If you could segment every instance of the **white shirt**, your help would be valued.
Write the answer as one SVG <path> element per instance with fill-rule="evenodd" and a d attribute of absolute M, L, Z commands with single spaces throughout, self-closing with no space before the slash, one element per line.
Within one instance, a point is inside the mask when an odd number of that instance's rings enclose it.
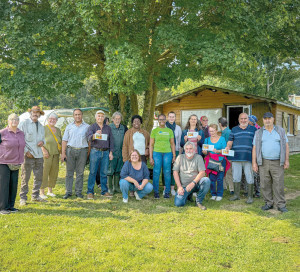
<path fill-rule="evenodd" d="M 145 155 L 145 138 L 143 134 L 139 132 L 135 132 L 133 135 L 133 143 L 134 149 L 138 150 L 140 154 L 141 155 Z"/>

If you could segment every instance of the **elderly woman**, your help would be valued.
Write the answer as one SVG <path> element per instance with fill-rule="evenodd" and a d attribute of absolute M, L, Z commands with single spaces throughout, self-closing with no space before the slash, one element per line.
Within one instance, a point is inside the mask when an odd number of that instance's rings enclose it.
<path fill-rule="evenodd" d="M 25 137 L 23 132 L 17 128 L 19 123 L 19 117 L 15 114 L 11 114 L 8 118 L 8 127 L 0 131 L 0 214 L 8 214 L 11 212 L 16 212 L 19 210 L 14 207 L 17 192 L 18 180 L 19 169 L 24 160 Z"/>
<path fill-rule="evenodd" d="M 135 149 L 130 153 L 130 157 L 129 161 L 126 161 L 122 168 L 121 173 L 120 187 L 123 197 L 123 202 L 128 204 L 128 194 L 129 190 L 134 192 L 134 194 L 137 200 L 141 200 L 144 196 L 150 193 L 153 189 L 152 184 L 148 182 L 149 180 L 149 171 L 146 164 L 142 161 L 140 153 Z"/>
<path fill-rule="evenodd" d="M 184 130 L 183 131 L 181 136 L 181 140 L 180 144 L 182 148 L 183 147 L 187 141 L 193 142 L 195 146 L 195 153 L 201 155 L 202 155 L 202 146 L 204 142 L 205 137 L 199 121 L 197 115 L 193 114 L 191 115 L 190 115 Z"/>
<path fill-rule="evenodd" d="M 227 170 L 229 169 L 230 165 L 227 164 L 227 158 L 222 155 L 222 149 L 226 149 L 226 141 L 224 137 L 218 135 L 218 126 L 215 124 L 211 124 L 208 129 L 210 137 L 206 138 L 204 143 L 209 145 L 213 145 L 214 147 L 213 151 L 203 150 L 203 154 L 207 155 L 205 159 L 205 165 L 207 169 L 206 171 L 209 176 L 211 183 L 211 190 L 212 200 L 221 201 L 223 197 L 223 179 Z M 210 159 L 221 163 L 222 168 L 212 170 L 210 167 Z"/>
<path fill-rule="evenodd" d="M 171 182 L 171 163 L 175 161 L 176 157 L 175 148 L 174 138 L 174 134 L 171 129 L 166 127 L 166 117 L 164 114 L 160 114 L 158 117 L 159 126 L 152 130 L 150 137 L 150 161 L 151 165 L 154 165 L 153 172 L 154 199 L 159 199 L 159 180 L 162 167 L 163 169 L 165 184 L 166 188 L 164 194 L 164 198 L 170 198 Z"/>
<path fill-rule="evenodd" d="M 45 144 L 42 148 L 43 155 L 44 159 L 43 179 L 40 191 L 40 197 L 45 199 L 49 196 L 54 197 L 56 196 L 52 191 L 56 184 L 57 179 L 59 170 L 59 158 L 61 151 L 62 138 L 60 129 L 55 126 L 59 117 L 53 112 L 49 115 L 47 119 L 48 125 L 45 126 Z M 45 194 L 45 188 L 48 187 L 47 197 Z"/>

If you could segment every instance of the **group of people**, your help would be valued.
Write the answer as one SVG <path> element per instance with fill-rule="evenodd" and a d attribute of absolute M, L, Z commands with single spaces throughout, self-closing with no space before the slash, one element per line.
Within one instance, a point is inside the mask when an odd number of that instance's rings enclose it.
<path fill-rule="evenodd" d="M 47 126 L 42 126 L 38 119 L 44 113 L 37 105 L 29 109 L 30 118 L 19 123 L 19 117 L 15 114 L 8 115 L 8 128 L 0 130 L 0 214 L 6 214 L 19 211 L 15 207 L 19 169 L 21 168 L 20 206 L 27 205 L 28 184 L 32 171 L 34 175 L 32 194 L 32 201 L 46 202 L 48 197 L 55 197 L 53 190 L 56 184 L 59 170 L 59 160 L 66 163 L 65 199 L 71 198 L 73 191 L 74 172 L 76 173 L 75 194 L 78 198 L 83 198 L 83 180 L 85 165 L 89 163 L 89 174 L 86 194 L 88 200 L 94 199 L 95 180 L 100 179 L 101 195 L 105 197 L 112 197 L 114 193 L 122 193 L 124 204 L 132 196 L 139 200 L 154 191 L 154 199 L 160 199 L 159 184 L 161 172 L 164 187 L 163 198 L 175 197 L 175 206 L 184 206 L 188 200 L 193 202 L 193 193 L 196 197 L 195 205 L 203 210 L 207 210 L 203 203 L 206 194 L 210 191 L 212 200 L 219 201 L 223 198 L 224 187 L 229 188 L 233 195 L 230 200 L 240 200 L 240 187 L 243 171 L 247 182 L 248 197 L 246 203 L 252 204 L 254 194 L 254 176 L 260 177 L 261 191 L 265 201 L 264 210 L 273 209 L 274 203 L 281 212 L 287 212 L 284 194 L 284 169 L 289 168 L 289 157 L 288 140 L 282 128 L 274 125 L 274 116 L 269 112 L 263 115 L 264 128 L 258 128 L 256 117 L 241 113 L 239 117 L 239 125 L 230 130 L 224 117 L 219 118 L 218 124 L 208 124 L 208 118 L 203 115 L 200 119 L 194 114 L 190 116 L 183 131 L 176 123 L 176 116 L 174 112 L 158 115 L 158 126 L 149 133 L 142 128 L 143 118 L 138 115 L 132 116 L 130 129 L 123 125 L 121 113 L 115 112 L 112 116 L 112 122 L 108 125 L 104 111 L 98 110 L 95 115 L 95 124 L 89 125 L 83 121 L 83 113 L 79 108 L 73 111 L 74 122 L 67 125 L 63 137 L 56 123 L 59 117 L 53 112 L 47 118 Z M 147 166 L 147 159 L 153 167 L 153 184 L 150 183 L 150 172 Z M 233 149 L 234 155 L 229 157 L 225 153 Z M 220 127 L 221 133 L 217 132 Z M 177 187 L 175 192 L 175 182 Z"/>

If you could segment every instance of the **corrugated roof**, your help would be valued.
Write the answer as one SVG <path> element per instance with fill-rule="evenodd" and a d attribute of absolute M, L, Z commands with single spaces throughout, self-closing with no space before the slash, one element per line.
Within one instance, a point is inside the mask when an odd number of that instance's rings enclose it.
<path fill-rule="evenodd" d="M 295 109 L 300 110 L 300 107 L 298 107 L 294 105 L 278 101 L 274 99 L 264 97 L 251 94 L 243 92 L 221 88 L 215 86 L 207 85 L 203 85 L 201 86 L 193 89 L 184 93 L 174 96 L 169 99 L 156 104 L 156 107 L 160 106 L 167 103 L 171 102 L 174 100 L 182 98 L 186 96 L 188 96 L 193 93 L 198 93 L 203 91 L 207 89 L 213 91 L 220 91 L 226 93 L 232 93 L 246 97 L 262 100 L 286 106 L 287 107 Z"/>

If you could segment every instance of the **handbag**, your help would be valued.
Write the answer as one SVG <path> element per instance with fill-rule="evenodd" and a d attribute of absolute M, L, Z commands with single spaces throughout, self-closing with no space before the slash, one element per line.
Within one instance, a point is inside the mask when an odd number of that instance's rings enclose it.
<path fill-rule="evenodd" d="M 224 171 L 224 167 L 222 165 L 222 161 L 218 161 L 211 158 L 209 158 L 209 163 L 208 161 L 207 169 L 217 172 L 221 172 Z"/>
<path fill-rule="evenodd" d="M 15 171 L 20 169 L 21 165 L 22 164 L 13 165 L 15 164 L 7 164 L 7 165 L 11 171 Z"/>
<path fill-rule="evenodd" d="M 59 145 L 57 138 L 51 129 L 49 125 L 47 125 L 47 126 L 51 132 L 57 144 L 58 150 L 61 154 L 62 147 L 60 143 Z"/>

